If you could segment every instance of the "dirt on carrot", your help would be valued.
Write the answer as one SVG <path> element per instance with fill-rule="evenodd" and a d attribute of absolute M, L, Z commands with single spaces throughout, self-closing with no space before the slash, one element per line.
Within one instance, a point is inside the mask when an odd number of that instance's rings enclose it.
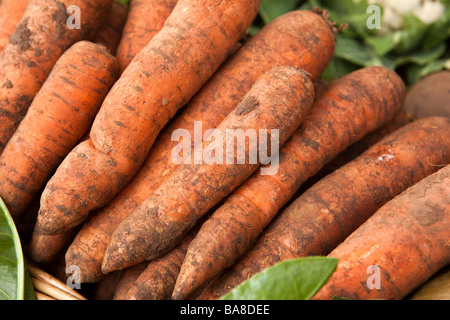
<path fill-rule="evenodd" d="M 255 17 L 259 6 L 259 0 L 250 1 L 236 0 L 226 2 L 214 0 L 179 0 L 177 4 L 161 30 L 132 61 L 108 94 L 93 123 L 89 139 L 81 143 L 73 149 L 58 168 L 42 194 L 38 222 L 42 231 L 48 234 L 61 233 L 78 225 L 84 221 L 91 211 L 106 205 L 133 177 L 142 165 L 159 132 L 175 114 L 179 108 L 185 105 L 206 82 L 226 59 Z M 192 24 L 202 26 L 197 28 L 191 28 Z"/>
<path fill-rule="evenodd" d="M 386 204 L 328 255 L 340 259 L 337 269 L 328 282 L 313 298 L 313 300 L 331 299 L 335 295 L 355 300 L 382 299 L 395 300 L 402 299 L 444 267 L 450 263 L 450 247 L 448 243 L 450 235 L 450 165 L 448 165 L 414 185 Z"/>
<path fill-rule="evenodd" d="M 278 174 L 268 176 L 254 175 L 230 195 L 224 203 L 203 226 L 190 246 L 173 294 L 173 299 L 183 299 L 210 279 L 224 270 L 245 253 L 264 229 L 307 179 L 315 174 L 341 152 L 364 136 L 391 120 L 402 107 L 406 91 L 404 83 L 396 73 L 385 67 L 371 67 L 354 72 L 333 83 L 330 87 L 314 105 L 309 116 L 281 150 Z M 381 88 L 386 91 L 382 95 Z"/>
<path fill-rule="evenodd" d="M 183 164 L 147 199 L 139 207 L 123 220 L 113 234 L 102 265 L 102 271 L 106 273 L 161 256 L 174 247 L 196 222 L 257 170 L 264 153 L 275 155 L 278 150 L 271 149 L 277 142 L 271 138 L 277 136 L 278 144 L 283 145 L 302 122 L 311 108 L 314 98 L 314 87 L 309 75 L 300 69 L 289 67 L 275 67 L 259 78 L 237 106 L 217 128 L 214 133 L 214 138 L 204 142 L 197 154 L 209 155 L 222 153 L 219 160 L 213 156 L 213 161 L 203 161 L 191 164 Z M 243 143 L 236 143 L 236 135 L 240 141 L 243 136 Z M 229 134 L 229 130 L 240 133 Z M 265 131 L 266 145 L 263 141 Z M 251 160 L 255 154 L 257 159 Z M 223 160 L 226 154 L 227 160 Z"/>
<path fill-rule="evenodd" d="M 363 154 L 326 177 L 310 188 L 275 218 L 258 239 L 252 248 L 228 271 L 218 277 L 200 295 L 201 299 L 218 298 L 229 290 L 258 272 L 281 261 L 294 258 L 315 255 L 326 255 L 332 250 L 382 206 L 409 187 L 441 168 L 443 164 L 450 162 L 450 120 L 443 118 L 429 118 L 422 121 L 414 122 L 401 128 L 371 147 Z"/>
<path fill-rule="evenodd" d="M 111 5 L 111 0 L 30 0 L 21 19 L 0 56 L 0 152 L 2 151 L 25 115 L 33 99 L 50 73 L 56 62 L 66 49 L 76 42 L 85 39 L 89 40 L 93 38 L 97 30 L 100 26 Z M 69 29 L 68 24 L 69 15 L 66 10 L 72 5 L 78 6 L 83 15 L 82 22 L 79 29 Z"/>
<path fill-rule="evenodd" d="M 118 46 L 116 56 L 119 62 L 121 72 L 128 66 L 131 61 L 163 27 L 166 20 L 169 16 L 174 8 L 178 0 L 156 0 L 151 1 L 145 0 L 134 0 L 130 3 L 128 17 L 125 24 L 120 42 Z"/>
<path fill-rule="evenodd" d="M 297 66 L 310 73 L 313 79 L 317 79 L 325 69 L 334 52 L 334 36 L 325 20 L 320 15 L 307 11 L 295 11 L 277 18 L 244 44 L 217 72 L 159 135 L 144 164 L 132 181 L 106 206 L 90 215 L 70 247 L 66 256 L 68 265 L 75 264 L 80 267 L 82 282 L 95 282 L 102 277 L 101 266 L 105 251 L 113 232 L 120 222 L 158 187 L 179 165 L 171 161 L 171 151 L 178 143 L 171 140 L 172 133 L 178 129 L 184 129 L 194 137 L 194 121 L 201 121 L 202 136 L 209 129 L 216 128 L 225 117 L 229 114 L 259 76 L 271 68 L 280 65 Z M 194 143 L 192 140 L 192 151 Z"/>
<path fill-rule="evenodd" d="M 0 3 L 0 54 L 9 41 L 11 36 L 20 20 L 25 10 L 28 0 L 2 0 Z"/>
<path fill-rule="evenodd" d="M 120 42 L 123 37 L 123 30 L 127 19 L 128 13 L 128 4 L 123 3 L 118 0 L 113 0 L 113 2 L 110 11 L 103 24 L 99 29 L 93 41 L 93 42 L 101 44 L 108 48 L 112 55 L 116 55 L 116 52 Z"/>
<path fill-rule="evenodd" d="M 0 156 L 0 178 L 3 182 L 0 186 L 0 195 L 14 218 L 18 218 L 29 206 L 34 199 L 44 187 L 51 175 L 64 158 L 87 132 L 91 125 L 105 97 L 119 75 L 119 71 L 117 61 L 104 46 L 85 41 L 81 41 L 68 48 L 56 63 L 48 77 L 36 95 L 26 115 L 11 138 Z"/>

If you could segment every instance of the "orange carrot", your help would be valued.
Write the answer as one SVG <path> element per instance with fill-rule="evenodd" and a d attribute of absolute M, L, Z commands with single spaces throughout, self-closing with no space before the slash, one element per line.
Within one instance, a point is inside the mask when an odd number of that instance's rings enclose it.
<path fill-rule="evenodd" d="M 19 217 L 28 207 L 45 185 L 51 175 L 64 158 L 73 148 L 85 134 L 90 127 L 105 97 L 117 78 L 119 70 L 117 62 L 114 56 L 110 55 L 104 46 L 85 41 L 80 41 L 68 49 L 59 59 L 33 101 L 25 117 L 8 143 L 0 157 L 0 178 L 3 182 L 0 186 L 0 195 L 5 202 L 14 218 Z"/>
<path fill-rule="evenodd" d="M 146 263 L 146 267 L 137 278 L 127 291 L 125 298 L 128 300 L 169 300 L 171 295 L 189 244 L 194 238 L 199 228 L 209 217 L 209 215 L 205 215 L 197 224 L 194 228 L 192 228 L 174 248 L 164 255 L 158 258 Z"/>
<path fill-rule="evenodd" d="M 158 187 L 164 179 L 179 166 L 171 161 L 171 151 L 178 143 L 171 140 L 171 134 L 177 129 L 185 129 L 193 136 L 194 121 L 202 121 L 202 135 L 208 130 L 217 127 L 220 123 L 232 110 L 258 77 L 271 68 L 278 65 L 297 66 L 309 72 L 313 79 L 317 79 L 326 67 L 334 52 L 334 37 L 326 21 L 320 15 L 307 11 L 294 11 L 277 18 L 244 44 L 220 69 L 159 135 L 143 166 L 127 187 L 106 206 L 90 215 L 66 253 L 67 265 L 75 264 L 80 267 L 82 282 L 95 282 L 102 277 L 101 266 L 105 251 L 113 232 L 120 222 Z M 322 35 L 317 38 L 316 33 Z"/>
<path fill-rule="evenodd" d="M 95 291 L 93 295 L 93 300 L 113 300 L 119 283 L 124 271 L 118 271 L 109 274 L 98 282 L 95 287 Z"/>
<path fill-rule="evenodd" d="M 92 38 L 100 25 L 111 4 L 111 0 L 30 0 L 22 17 L 0 57 L 0 152 L 2 151 L 25 115 L 34 97 L 39 90 L 58 59 L 68 47 L 80 40 Z M 80 28 L 69 29 L 67 9 L 72 5 L 77 6 L 82 14 Z M 71 17 L 69 22 L 76 18 Z"/>
<path fill-rule="evenodd" d="M 254 175 L 235 191 L 201 228 L 197 236 L 190 245 L 173 294 L 173 299 L 182 299 L 229 266 L 247 250 L 269 223 L 308 178 L 315 174 L 332 159 L 349 146 L 393 118 L 403 105 L 406 90 L 403 82 L 397 74 L 386 68 L 372 67 L 357 71 L 335 82 L 314 105 L 310 115 L 281 150 L 278 175 Z M 386 91 L 383 95 L 379 92 L 381 88 Z"/>
<path fill-rule="evenodd" d="M 161 256 L 173 248 L 198 220 L 243 182 L 258 168 L 259 159 L 253 162 L 250 158 L 250 153 L 261 152 L 261 144 L 251 146 L 250 138 L 245 138 L 245 146 L 240 145 L 236 151 L 236 141 L 230 139 L 226 130 L 242 130 L 243 134 L 247 134 L 249 130 L 254 133 L 254 141 L 261 141 L 261 129 L 270 131 L 270 142 L 277 129 L 279 140 L 279 145 L 283 145 L 301 123 L 308 112 L 314 100 L 314 87 L 309 77 L 303 70 L 290 67 L 276 67 L 267 72 L 258 79 L 239 104 L 216 129 L 223 137 L 215 136 L 213 141 L 204 141 L 200 150 L 204 155 L 222 151 L 224 155 L 233 155 L 233 161 L 216 160 L 209 162 L 202 161 L 194 164 L 183 164 L 171 175 L 163 183 L 158 189 L 135 210 L 123 220 L 113 234 L 102 265 L 102 271 L 106 273 Z M 239 151 L 246 155 L 241 165 L 237 159 Z M 227 146 L 231 140 L 234 147 L 232 154 Z"/>
<path fill-rule="evenodd" d="M 29 0 L 2 0 L 0 3 L 0 54 L 9 41 L 11 36 L 20 20 L 21 19 L 28 1 Z"/>
<path fill-rule="evenodd" d="M 113 2 L 109 13 L 103 25 L 99 29 L 93 42 L 101 44 L 107 47 L 111 53 L 111 54 L 115 55 L 123 34 L 123 29 L 127 19 L 128 11 L 128 5 L 123 3 L 118 0 L 113 0 Z"/>
<path fill-rule="evenodd" d="M 316 174 L 306 181 L 300 188 L 293 198 L 296 198 L 302 194 L 316 183 L 329 174 L 333 173 L 333 172 L 354 159 L 380 140 L 404 126 L 412 122 L 412 118 L 405 112 L 402 109 L 395 117 L 394 119 L 388 122 L 380 128 L 366 135 L 360 140 L 349 147 L 342 152 Z"/>
<path fill-rule="evenodd" d="M 121 272 L 121 275 L 116 287 L 115 294 L 114 292 L 113 300 L 125 300 L 128 291 L 133 284 L 136 280 L 146 268 L 148 264 L 146 261 L 141 263 L 133 266 L 125 270 L 113 272 L 113 273 Z M 107 275 L 108 277 L 111 273 Z"/>
<path fill-rule="evenodd" d="M 432 118 L 407 125 L 377 143 L 360 156 L 321 180 L 298 198 L 271 223 L 248 252 L 228 271 L 221 275 L 209 285 L 199 297 L 200 299 L 220 297 L 228 290 L 260 271 L 281 261 L 306 256 L 327 254 L 363 223 L 383 205 L 410 186 L 431 174 L 450 161 L 450 120 L 442 118 Z"/>
<path fill-rule="evenodd" d="M 85 220 L 89 212 L 105 205 L 131 180 L 143 163 L 158 133 L 174 115 L 204 84 L 212 75 L 234 47 L 256 15 L 259 5 L 259 0 L 246 1 L 236 0 L 226 2 L 215 0 L 183 0 L 178 2 L 163 28 L 133 60 L 110 91 L 94 121 L 89 139 L 75 147 L 58 168 L 42 194 L 38 222 L 44 233 L 54 234 L 63 232 L 78 225 Z"/>
<path fill-rule="evenodd" d="M 339 258 L 338 268 L 328 282 L 312 299 L 316 300 L 330 299 L 335 295 L 356 300 L 379 299 L 402 299 L 441 269 L 450 264 L 450 164 L 408 189 L 378 210 L 375 214 L 332 251 L 328 256 Z M 431 148 L 428 144 L 425 148 Z"/>
<path fill-rule="evenodd" d="M 56 235 L 46 235 L 41 232 L 39 228 L 35 228 L 32 233 L 31 239 L 26 250 L 28 258 L 32 261 L 38 264 L 43 264 L 48 265 L 54 262 L 63 250 L 66 250 L 75 236 L 78 230 L 77 228 L 68 231 L 68 232 Z"/>
<path fill-rule="evenodd" d="M 146 0 L 134 0 L 130 3 L 128 17 L 126 21 L 121 39 L 118 46 L 116 56 L 119 62 L 121 72 L 128 66 L 131 61 L 148 43 L 162 28 L 166 20 L 169 16 L 177 3 L 177 0 L 154 0 L 150 1 Z"/>

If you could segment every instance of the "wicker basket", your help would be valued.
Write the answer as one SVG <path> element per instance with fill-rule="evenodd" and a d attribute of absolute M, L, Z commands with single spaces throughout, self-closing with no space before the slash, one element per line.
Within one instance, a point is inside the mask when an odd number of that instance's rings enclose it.
<path fill-rule="evenodd" d="M 27 262 L 28 269 L 35 292 L 36 298 L 38 300 L 88 300 L 75 290 L 74 290 L 69 287 L 63 282 L 54 277 L 42 270 L 34 264 Z"/>

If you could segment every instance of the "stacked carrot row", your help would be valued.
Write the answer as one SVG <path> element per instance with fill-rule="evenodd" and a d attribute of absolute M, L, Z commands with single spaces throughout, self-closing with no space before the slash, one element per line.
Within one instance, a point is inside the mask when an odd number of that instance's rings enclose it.
<path fill-rule="evenodd" d="M 245 34 L 258 12 L 260 0 L 186 0 L 132 1 L 128 7 L 115 0 L 29 0 L 14 6 L 6 0 L 0 3 L 0 160 L 0 194 L 18 225 L 29 259 L 65 279 L 65 268 L 76 266 L 82 283 L 97 283 L 99 299 L 217 299 L 257 273 L 284 260 L 315 255 L 339 257 L 338 270 L 315 299 L 328 299 L 338 294 L 356 299 L 401 299 L 450 262 L 450 210 L 449 205 L 450 119 L 438 115 L 418 120 L 409 118 L 403 111 L 407 90 L 399 74 L 384 67 L 365 67 L 324 86 L 320 78 L 333 57 L 338 28 L 322 10 L 297 10 L 278 17 L 251 38 Z M 390 280 L 382 290 L 370 291 L 363 289 L 360 268 L 376 264 L 385 266 L 385 276 Z M 219 135 L 232 130 L 256 133 L 243 139 L 243 149 L 235 139 L 230 153 L 228 141 Z M 70 6 L 78 6 L 82 13 L 81 28 L 69 28 Z M 181 143 L 173 136 L 180 131 L 196 138 L 199 122 L 201 138 Z M 231 162 L 219 161 L 230 155 Z"/>

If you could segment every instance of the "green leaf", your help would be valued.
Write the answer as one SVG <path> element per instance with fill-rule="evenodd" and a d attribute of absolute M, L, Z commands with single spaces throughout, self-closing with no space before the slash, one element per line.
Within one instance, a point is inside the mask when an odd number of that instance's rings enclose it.
<path fill-rule="evenodd" d="M 363 43 L 356 40 L 347 36 L 341 35 L 336 35 L 337 40 L 335 50 L 335 56 L 350 62 L 361 67 L 378 66 L 384 66 L 392 69 L 396 67 L 395 62 L 390 56 L 386 56 L 382 57 L 377 54 L 374 49 L 369 46 L 364 45 Z"/>
<path fill-rule="evenodd" d="M 443 43 L 431 50 L 423 51 L 419 51 L 408 54 L 401 56 L 396 59 L 396 63 L 398 66 L 406 64 L 411 63 L 423 66 L 424 65 L 434 61 L 441 57 L 445 53 L 446 49 L 446 45 L 447 44 Z"/>
<path fill-rule="evenodd" d="M 395 32 L 384 36 L 369 36 L 365 38 L 365 43 L 371 46 L 379 56 L 383 56 L 388 53 L 392 51 L 398 44 L 400 41 L 401 34 L 399 32 Z"/>
<path fill-rule="evenodd" d="M 334 56 L 328 65 L 326 69 L 322 75 L 322 78 L 329 81 L 333 81 L 338 79 L 360 68 L 356 65 L 343 59 Z"/>
<path fill-rule="evenodd" d="M 435 72 L 437 72 L 447 68 L 447 65 L 450 65 L 450 59 L 446 60 L 442 59 L 434 61 L 433 61 L 429 63 L 424 66 L 416 65 L 414 65 L 408 68 L 407 73 L 408 85 L 412 85 L 416 83 L 426 76 Z"/>
<path fill-rule="evenodd" d="M 0 300 L 23 300 L 25 297 L 25 285 L 26 271 L 19 237 L 13 220 L 9 212 L 2 199 L 0 197 Z"/>
<path fill-rule="evenodd" d="M 325 257 L 306 257 L 284 261 L 277 264 L 262 271 L 238 286 L 220 299 L 222 300 L 308 300 L 313 297 L 328 280 L 337 267 L 338 259 Z"/>
<path fill-rule="evenodd" d="M 450 5 L 448 5 L 447 9 L 444 15 L 437 21 L 430 26 L 422 44 L 422 50 L 429 50 L 434 47 L 444 42 L 450 37 Z"/>
<path fill-rule="evenodd" d="M 293 10 L 300 4 L 301 0 L 261 0 L 260 6 L 259 13 L 265 24 L 269 23 L 276 18 L 284 14 Z"/>

